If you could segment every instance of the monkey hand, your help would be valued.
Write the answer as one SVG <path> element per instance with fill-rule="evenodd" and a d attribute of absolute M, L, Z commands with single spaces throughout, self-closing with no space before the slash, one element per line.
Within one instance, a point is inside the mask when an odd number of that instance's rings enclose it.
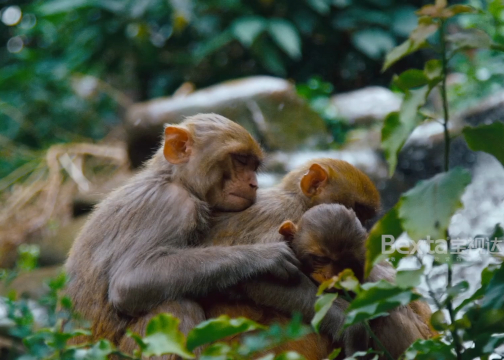
<path fill-rule="evenodd" d="M 287 243 L 283 242 L 277 242 L 279 243 L 260 244 L 263 249 L 264 253 L 262 258 L 263 262 L 263 272 L 267 279 L 275 280 L 279 280 L 282 282 L 294 282 L 298 281 L 301 275 L 301 271 L 299 269 L 301 264 Z"/>

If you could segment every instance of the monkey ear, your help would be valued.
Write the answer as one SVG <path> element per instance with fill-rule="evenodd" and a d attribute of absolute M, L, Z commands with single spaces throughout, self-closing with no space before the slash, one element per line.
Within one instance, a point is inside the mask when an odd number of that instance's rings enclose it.
<path fill-rule="evenodd" d="M 326 170 L 318 164 L 314 163 L 310 168 L 308 172 L 302 177 L 300 185 L 303 193 L 307 196 L 311 197 L 318 194 L 327 181 L 328 177 L 328 174 Z"/>
<path fill-rule="evenodd" d="M 165 159 L 169 162 L 173 164 L 179 164 L 188 162 L 191 154 L 192 146 L 192 138 L 190 132 L 185 129 L 181 127 L 173 126 L 169 126 L 165 128 L 165 136 L 164 147 L 163 151 Z"/>
<path fill-rule="evenodd" d="M 291 221 L 287 220 L 282 223 L 279 229 L 279 233 L 283 236 L 288 240 L 292 240 L 294 236 L 297 231 L 297 228 L 295 224 Z"/>

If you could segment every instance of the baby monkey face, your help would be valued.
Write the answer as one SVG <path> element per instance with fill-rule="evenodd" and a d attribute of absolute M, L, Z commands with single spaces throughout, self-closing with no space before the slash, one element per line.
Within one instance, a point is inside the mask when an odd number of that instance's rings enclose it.
<path fill-rule="evenodd" d="M 346 268 L 350 268 L 361 283 L 363 279 L 365 256 L 365 242 L 367 235 L 366 231 L 352 210 L 338 204 L 323 204 L 314 207 L 307 211 L 300 220 L 297 225 L 290 221 L 283 222 L 279 231 L 291 245 L 293 250 L 301 261 L 303 265 L 303 271 L 315 281 L 321 283 L 337 275 Z"/>

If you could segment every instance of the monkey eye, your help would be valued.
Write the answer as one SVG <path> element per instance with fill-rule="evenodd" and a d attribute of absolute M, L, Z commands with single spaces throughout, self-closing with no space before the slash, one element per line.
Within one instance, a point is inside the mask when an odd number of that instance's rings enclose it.
<path fill-rule="evenodd" d="M 246 155 L 238 154 L 234 154 L 233 157 L 236 161 L 242 165 L 247 165 L 249 157 Z"/>
<path fill-rule="evenodd" d="M 314 255 L 311 255 L 311 259 L 312 261 L 315 265 L 324 266 L 330 263 L 330 259 L 329 259 L 326 257 Z"/>

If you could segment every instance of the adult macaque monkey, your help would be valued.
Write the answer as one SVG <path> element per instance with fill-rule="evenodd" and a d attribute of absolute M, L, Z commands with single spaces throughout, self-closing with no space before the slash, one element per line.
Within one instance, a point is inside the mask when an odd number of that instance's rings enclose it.
<path fill-rule="evenodd" d="M 131 179 L 127 184 L 113 192 L 97 206 L 73 245 L 65 266 L 70 279 L 67 290 L 76 310 L 90 322 L 94 339 L 105 338 L 118 345 L 128 326 L 161 311 L 170 312 L 182 319 L 182 329 L 186 331 L 205 318 L 202 308 L 192 300 L 217 289 L 222 290 L 259 275 L 266 275 L 284 282 L 299 277 L 298 261 L 286 243 L 269 243 L 248 245 L 200 247 L 202 236 L 208 229 L 210 211 L 239 212 L 251 206 L 256 198 L 256 170 L 263 156 L 259 146 L 245 129 L 224 117 L 213 114 L 200 114 L 189 118 L 178 125 L 170 125 L 165 128 L 163 144 L 141 172 Z"/>
<path fill-rule="evenodd" d="M 288 174 L 278 186 L 268 189 L 259 191 L 256 203 L 240 213 L 224 213 L 215 218 L 207 239 L 215 245 L 233 245 L 284 242 L 284 238 L 278 231 L 279 225 L 288 220 L 298 222 L 304 213 L 316 205 L 330 203 L 341 204 L 353 210 L 361 223 L 375 216 L 379 208 L 380 199 L 378 191 L 370 179 L 362 172 L 346 162 L 333 159 L 318 159 L 309 162 Z M 258 280 L 250 281 L 239 286 L 240 292 L 251 301 L 231 301 L 207 299 L 204 306 L 207 318 L 227 314 L 233 317 L 244 316 L 265 324 L 276 322 L 288 322 L 290 314 L 299 310 L 307 323 L 313 318 L 317 287 L 307 276 L 302 276 L 300 285 L 294 286 Z M 337 336 L 344 320 L 340 310 L 346 308 L 347 302 L 338 298 L 321 325 L 322 332 L 333 335 L 331 340 L 342 341 L 346 354 L 351 354 L 356 350 L 367 349 L 367 335 L 360 327 L 348 328 L 341 339 Z M 325 339 L 314 336 L 280 347 L 279 350 L 295 350 L 310 360 L 322 359 L 327 356 L 327 348 Z M 393 280 L 394 270 L 386 265 L 377 265 L 371 275 L 375 281 L 380 279 Z M 421 305 L 418 309 L 430 312 L 427 305 Z M 396 330 L 388 332 L 391 337 L 397 334 Z M 407 317 L 400 320 L 408 322 Z"/>
<path fill-rule="evenodd" d="M 366 230 L 362 226 L 353 211 L 337 204 L 325 204 L 316 206 L 305 213 L 297 224 L 287 221 L 281 225 L 279 231 L 291 245 L 298 258 L 302 261 L 303 271 L 319 284 L 337 275 L 346 268 L 351 269 L 359 280 L 363 281 L 365 258 L 365 243 L 367 236 Z M 391 311 L 388 316 L 375 319 L 369 322 L 373 331 L 387 351 L 397 360 L 414 341 L 420 339 L 426 339 L 431 336 L 428 325 L 424 321 L 421 316 L 414 311 L 414 307 L 424 303 L 413 302 L 410 307 L 401 306 Z M 383 279 L 394 282 L 394 269 L 387 263 L 381 263 L 378 270 L 371 273 L 367 281 L 376 281 Z M 311 343 L 316 341 L 322 346 L 327 345 L 323 357 L 327 356 L 333 349 L 329 342 L 311 338 Z M 378 351 L 384 350 L 374 341 L 371 346 Z"/>
<path fill-rule="evenodd" d="M 256 203 L 240 213 L 224 213 L 215 218 L 207 239 L 217 245 L 259 244 L 284 242 L 282 235 L 278 231 L 279 224 L 287 220 L 298 221 L 307 210 L 319 204 L 330 203 L 337 203 L 353 209 L 362 222 L 374 217 L 379 207 L 379 193 L 370 179 L 358 169 L 344 161 L 324 158 L 311 161 L 286 175 L 278 186 L 258 192 L 258 197 Z M 239 284 L 239 292 L 252 302 L 205 299 L 205 312 L 208 318 L 226 314 L 233 316 L 245 316 L 257 321 L 269 324 L 286 317 L 294 312 L 300 312 L 307 323 L 314 317 L 314 304 L 316 300 L 317 287 L 312 280 L 303 274 L 300 283 L 295 286 L 259 279 Z M 344 317 L 342 310 L 349 306 L 345 300 L 338 298 L 328 312 L 321 325 L 322 333 L 329 334 L 332 340 L 343 343 L 347 355 L 351 355 L 356 351 L 368 349 L 368 335 L 363 326 L 359 325 L 350 327 L 341 333 Z M 308 359 L 321 359 L 320 345 L 301 342 L 299 347 L 294 346 L 287 348 L 299 352 Z"/>

